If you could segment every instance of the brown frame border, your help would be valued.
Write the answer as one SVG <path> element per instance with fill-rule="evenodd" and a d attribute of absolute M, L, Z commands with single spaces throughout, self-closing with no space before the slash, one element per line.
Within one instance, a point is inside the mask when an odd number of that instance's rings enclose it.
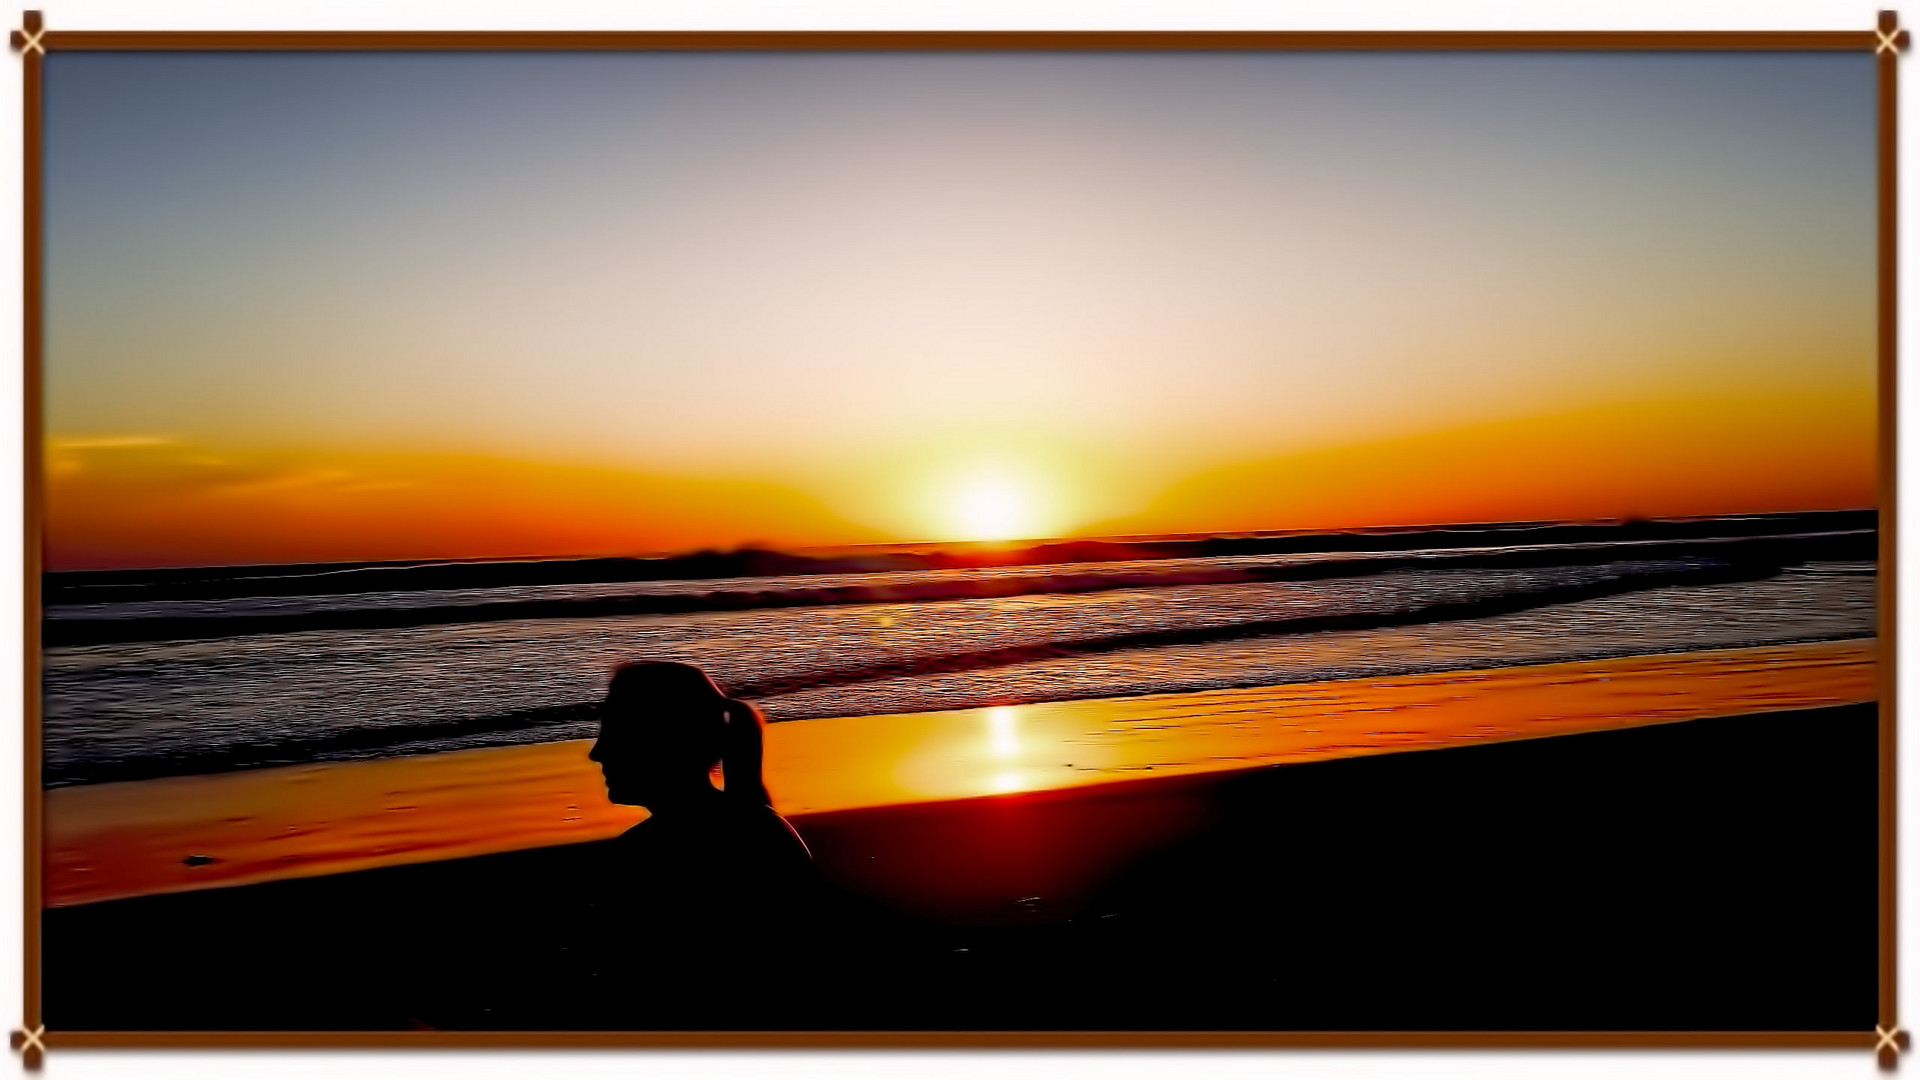
<path fill-rule="evenodd" d="M 1881 11 L 1873 31 L 1547 31 L 381 31 L 58 31 L 46 29 L 40 11 L 27 11 L 9 41 L 22 54 L 23 88 L 23 621 L 24 1025 L 10 1040 L 28 1070 L 40 1068 L 47 1045 L 80 1048 L 266 1048 L 457 1049 L 521 1047 L 784 1048 L 857 1047 L 1124 1048 L 1720 1048 L 1872 1048 L 1883 1071 L 1892 1069 L 1910 1039 L 1897 1025 L 1897 419 L 1897 68 L 1909 38 L 1893 11 Z M 1872 51 L 1877 59 L 1879 633 L 1885 658 L 1879 666 L 1879 1021 L 1875 1031 L 1394 1031 L 1384 1032 L 1241 1031 L 665 1032 L 196 1032 L 46 1031 L 42 1021 L 40 926 L 43 857 L 40 712 L 41 528 L 43 508 L 41 379 L 43 362 L 42 73 L 44 55 L 61 51 L 792 51 L 796 50 L 1035 51 L 1271 51 Z"/>

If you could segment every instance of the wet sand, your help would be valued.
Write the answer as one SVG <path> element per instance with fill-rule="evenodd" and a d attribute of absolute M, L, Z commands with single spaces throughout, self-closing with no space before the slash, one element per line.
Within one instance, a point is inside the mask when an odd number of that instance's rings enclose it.
<path fill-rule="evenodd" d="M 830 943 L 809 961 L 733 967 L 739 991 L 717 1001 L 688 1001 L 671 966 L 620 963 L 595 984 L 567 973 L 606 954 L 566 932 L 583 918 L 581 885 L 618 850 L 604 841 L 56 908 L 44 912 L 45 1020 L 51 1029 L 588 1029 L 1869 1030 L 1875 1018 L 1876 707 L 1864 704 L 1720 717 L 1255 768 L 807 815 L 796 822 L 840 891 L 808 936 Z M 708 937 L 621 910 L 621 924 L 701 957 Z"/>
<path fill-rule="evenodd" d="M 1077 910 L 1094 881 L 1190 826 L 1197 816 L 1167 804 L 1072 846 L 1070 855 L 1008 851 L 896 872 L 911 843 L 886 865 L 869 850 L 827 839 L 848 815 L 891 808 L 910 818 L 918 807 L 1017 794 L 1085 807 L 1100 803 L 1099 788 L 1145 778 L 1211 778 L 1257 768 L 1737 715 L 1861 703 L 1874 697 L 1874 644 L 1869 639 L 1234 690 L 781 723 L 767 730 L 767 778 L 778 807 L 813 841 L 823 864 L 866 894 L 923 915 L 987 924 L 1037 913 L 1006 904 L 1031 896 L 1051 896 L 1041 917 Z M 644 813 L 608 804 L 582 741 L 54 789 L 47 797 L 46 904 L 52 906 L 304 877 L 590 841 L 616 835 Z"/>

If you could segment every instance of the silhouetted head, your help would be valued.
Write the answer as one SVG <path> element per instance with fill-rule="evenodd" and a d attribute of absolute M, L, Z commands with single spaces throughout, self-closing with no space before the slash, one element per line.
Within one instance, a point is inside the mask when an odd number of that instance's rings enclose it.
<path fill-rule="evenodd" d="M 761 780 L 761 717 L 750 705 L 730 698 L 702 671 L 693 665 L 670 662 L 637 662 L 624 665 L 615 671 L 601 709 L 601 733 L 589 755 L 602 769 L 611 802 L 649 807 L 654 812 L 710 801 L 716 793 L 710 777 L 715 766 L 722 765 L 727 797 L 765 806 L 769 802 Z"/>

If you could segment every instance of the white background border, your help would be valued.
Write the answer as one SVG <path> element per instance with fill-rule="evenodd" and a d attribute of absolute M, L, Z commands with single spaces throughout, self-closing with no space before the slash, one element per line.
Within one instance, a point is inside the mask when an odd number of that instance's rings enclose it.
<path fill-rule="evenodd" d="M 1871 29 L 1878 5 L 1868 3 L 1657 0 L 1463 2 L 1459 0 L 1267 3 L 1226 0 L 806 0 L 644 0 L 628 4 L 605 0 L 288 0 L 250 5 L 224 0 L 22 0 L 20 6 L 42 6 L 54 29 L 524 30 L 545 29 L 1321 29 L 1760 30 Z M 1630 1068 L 1638 1077 L 1871 1077 L 1874 1061 L 1865 1049 L 1839 1052 L 1501 1052 L 1137 1051 L 796 1051 L 792 1052 L 580 1051 L 157 1053 L 54 1051 L 45 1066 L 52 1077 L 275 1077 L 280 1080 L 371 1074 L 485 1079 L 557 1072 L 569 1077 L 729 1078 L 961 1078 L 1097 1077 L 1109 1080 L 1193 1075 L 1228 1077 L 1610 1077 Z M 16 69 L 0 75 L 0 242 L 0 384 L 17 404 L 19 341 L 20 80 Z M 19 1019 L 19 714 L 0 713 L 0 1028 Z M 1913 960 L 1920 922 L 1913 838 L 1920 835 L 1920 737 L 1903 724 L 1902 895 L 1904 1022 L 1920 1024 L 1920 983 Z M 1920 51 L 1910 51 L 1902 69 L 1903 253 L 1920 217 L 1920 111 L 1911 88 L 1920 81 Z M 19 566 L 19 411 L 0 409 L 0 502 L 14 524 L 0 530 L 0 566 Z M 19 702 L 19 619 L 0 614 L 0 701 Z M 1902 529 L 1902 624 L 1912 628 L 1914 582 L 1920 579 L 1920 530 Z M 1920 266 L 1903 254 L 1902 308 L 1905 338 L 1920 336 L 1913 303 Z M 1912 664 L 1920 631 L 1908 630 L 1900 658 L 1907 698 L 1920 702 L 1920 671 Z M 1920 379 L 1906 362 L 1900 406 L 1910 432 L 1916 423 Z M 1915 507 L 1920 460 L 1902 446 L 1902 505 Z M 0 612 L 20 611 L 18 575 L 0 573 Z M 179 942 L 180 964 L 221 964 L 192 941 Z M 1920 39 L 1920 3 L 1902 14 Z M 0 21 L 17 25 L 19 9 L 0 12 Z M 1142 986 L 1141 993 L 1177 993 L 1179 988 Z"/>

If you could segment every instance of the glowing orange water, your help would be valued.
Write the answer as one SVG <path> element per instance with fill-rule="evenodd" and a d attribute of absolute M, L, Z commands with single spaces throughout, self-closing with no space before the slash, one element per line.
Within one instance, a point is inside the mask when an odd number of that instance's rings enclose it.
<path fill-rule="evenodd" d="M 768 728 L 765 767 L 779 809 L 804 829 L 807 814 L 1096 785 L 1147 776 L 1192 774 L 1767 711 L 1857 703 L 1875 698 L 1875 643 L 1846 641 L 1153 696 L 781 723 Z M 612 836 L 644 816 L 644 811 L 609 804 L 583 741 L 55 789 L 47 793 L 45 903 L 57 905 L 512 850 Z M 187 866 L 190 855 L 217 860 Z"/>

